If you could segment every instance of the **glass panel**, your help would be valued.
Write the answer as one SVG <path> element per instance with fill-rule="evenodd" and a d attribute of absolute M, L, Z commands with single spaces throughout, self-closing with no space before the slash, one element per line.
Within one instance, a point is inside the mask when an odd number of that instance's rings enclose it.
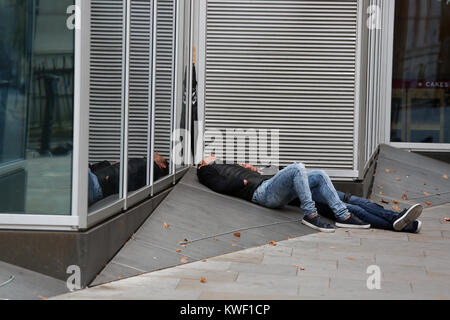
<path fill-rule="evenodd" d="M 91 10 L 97 14 L 91 16 L 91 32 L 96 34 L 91 38 L 90 87 L 90 94 L 89 171 L 89 212 L 91 213 L 109 206 L 113 203 L 123 198 L 123 171 L 124 101 L 124 80 L 125 69 L 124 52 L 125 48 L 124 25 L 126 10 L 126 1 L 111 1 L 110 6 L 106 9 L 105 4 L 100 1 L 91 2 Z M 105 29 L 105 21 L 109 23 Z"/>
<path fill-rule="evenodd" d="M 151 100 L 150 102 L 151 64 L 151 37 L 152 25 L 151 0 L 141 1 L 132 0 L 130 6 L 130 41 L 129 65 L 129 103 L 128 158 L 128 192 L 132 193 L 144 187 L 149 184 L 149 175 L 147 169 L 150 127 L 149 125 Z"/>
<path fill-rule="evenodd" d="M 180 26 L 178 27 L 179 37 L 179 47 L 184 49 L 178 51 L 180 64 L 178 72 L 179 88 L 176 106 L 176 118 L 177 120 L 175 133 L 174 148 L 174 155 L 177 169 L 185 166 L 187 141 L 189 126 L 187 125 L 189 122 L 189 109 L 188 105 L 189 101 L 189 83 L 191 71 L 190 54 L 191 47 L 190 40 L 191 35 L 190 20 L 190 9 L 191 1 L 184 1 L 182 5 L 183 12 L 180 17 Z"/>
<path fill-rule="evenodd" d="M 157 19 L 156 42 L 156 63 L 155 86 L 155 110 L 154 149 L 155 153 L 154 176 L 154 181 L 157 181 L 171 174 L 171 143 L 173 102 L 174 82 L 174 34 L 175 12 L 175 0 L 157 0 Z"/>
<path fill-rule="evenodd" d="M 392 124 L 391 141 L 396 142 L 427 143 L 450 143 L 450 11 L 450 6 L 447 1 L 425 0 L 396 0 L 394 46 L 393 77 Z"/>
<path fill-rule="evenodd" d="M 0 0 L 0 184 L 0 213 L 69 215 L 71 211 L 71 194 L 73 127 L 74 32 L 67 27 L 67 8 L 74 4 L 74 0 L 27 0 Z"/>

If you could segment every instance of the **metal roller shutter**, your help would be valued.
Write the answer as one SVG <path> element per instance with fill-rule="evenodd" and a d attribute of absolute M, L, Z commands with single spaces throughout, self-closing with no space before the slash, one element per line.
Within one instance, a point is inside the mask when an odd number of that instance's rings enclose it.
<path fill-rule="evenodd" d="M 124 62 L 125 34 L 125 15 L 126 9 L 124 0 L 91 0 L 91 7 L 90 45 L 91 49 L 90 62 L 90 122 L 89 145 L 89 159 L 91 163 L 105 160 L 112 161 L 121 161 L 122 119 L 124 92 L 124 74 L 125 66 Z"/>
<path fill-rule="evenodd" d="M 175 9 L 174 0 L 157 0 L 156 43 L 156 61 L 155 117 L 155 124 L 154 135 L 155 151 L 167 158 L 170 159 L 170 155 L 172 123 L 173 88 L 174 66 L 174 35 Z"/>
<path fill-rule="evenodd" d="M 151 65 L 151 41 L 152 19 L 151 0 L 131 0 L 130 5 L 130 11 L 129 67 L 129 89 L 128 98 L 129 120 L 129 157 L 135 157 L 140 158 L 147 157 L 148 140 L 149 130 L 150 95 Z"/>
<path fill-rule="evenodd" d="M 297 161 L 304 162 L 310 169 L 317 168 L 335 172 L 351 172 L 356 170 L 354 160 L 356 72 L 358 9 L 358 0 L 331 1 L 207 0 L 205 95 L 205 130 L 218 129 L 280 129 L 280 165 L 285 166 Z"/>

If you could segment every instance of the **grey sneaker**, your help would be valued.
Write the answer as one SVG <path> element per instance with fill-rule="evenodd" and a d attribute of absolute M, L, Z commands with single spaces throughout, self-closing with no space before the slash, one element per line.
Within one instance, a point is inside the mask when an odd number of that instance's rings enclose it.
<path fill-rule="evenodd" d="M 393 228 L 397 231 L 401 231 L 406 227 L 411 224 L 419 218 L 423 210 L 423 208 L 421 204 L 416 204 L 411 207 L 396 220 L 393 224 Z"/>

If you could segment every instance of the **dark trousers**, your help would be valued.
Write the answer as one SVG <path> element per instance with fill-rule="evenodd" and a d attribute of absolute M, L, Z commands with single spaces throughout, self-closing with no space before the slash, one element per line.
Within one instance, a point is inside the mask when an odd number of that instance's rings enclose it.
<path fill-rule="evenodd" d="M 351 196 L 345 203 L 349 211 L 363 221 L 370 224 L 372 228 L 387 230 L 393 230 L 393 224 L 401 215 L 401 213 L 385 209 L 383 207 L 371 202 L 367 199 L 354 196 Z M 320 195 L 312 189 L 313 199 L 316 203 L 317 208 L 320 214 L 332 218 L 334 216 L 331 210 L 320 197 Z M 344 201 L 345 193 L 337 191 L 341 201 Z"/>

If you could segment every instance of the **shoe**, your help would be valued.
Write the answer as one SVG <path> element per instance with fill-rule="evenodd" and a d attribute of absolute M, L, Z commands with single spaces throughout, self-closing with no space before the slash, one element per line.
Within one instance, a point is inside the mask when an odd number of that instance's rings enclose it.
<path fill-rule="evenodd" d="M 338 219 L 336 223 L 336 226 L 340 228 L 360 229 L 370 229 L 371 225 L 361 220 L 357 217 L 353 215 L 351 215 L 348 219 L 344 220 L 342 219 Z"/>
<path fill-rule="evenodd" d="M 317 215 L 313 218 L 311 218 L 307 216 L 304 217 L 302 221 L 303 224 L 316 230 L 326 233 L 331 233 L 335 232 L 335 228 L 329 224 L 323 223 L 321 220 L 319 215 Z"/>
<path fill-rule="evenodd" d="M 418 204 L 415 204 L 403 213 L 403 211 L 400 217 L 400 218 L 396 220 L 393 224 L 393 226 L 394 230 L 398 231 L 402 231 L 405 227 L 411 224 L 419 218 L 421 214 L 423 209 L 422 205 Z"/>
<path fill-rule="evenodd" d="M 402 230 L 402 232 L 415 233 L 420 233 L 422 226 L 422 222 L 418 220 L 415 221 L 407 226 Z"/>

